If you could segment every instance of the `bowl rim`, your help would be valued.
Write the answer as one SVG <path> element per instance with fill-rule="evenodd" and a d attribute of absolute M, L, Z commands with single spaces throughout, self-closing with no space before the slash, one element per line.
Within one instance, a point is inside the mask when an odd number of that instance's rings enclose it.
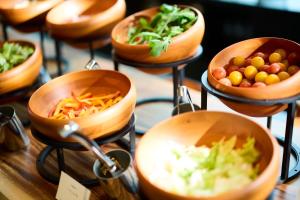
<path fill-rule="evenodd" d="M 31 96 L 28 102 L 28 106 L 27 107 L 29 111 L 30 115 L 31 115 L 39 119 L 52 121 L 53 122 L 67 123 L 72 120 L 74 121 L 83 120 L 93 119 L 101 114 L 107 113 L 111 110 L 116 107 L 121 106 L 121 104 L 119 103 L 126 102 L 128 98 L 129 100 L 131 95 L 134 91 L 132 90 L 135 90 L 134 83 L 132 79 L 126 75 L 120 72 L 112 70 L 106 69 L 97 69 L 93 70 L 82 70 L 71 72 L 55 78 L 46 83 L 36 90 Z M 87 72 L 101 72 L 105 72 L 117 74 L 127 79 L 130 85 L 129 89 L 125 96 L 117 103 L 101 112 L 96 112 L 87 116 L 80 117 L 76 117 L 72 119 L 54 119 L 44 116 L 39 115 L 32 110 L 32 102 L 34 98 L 39 98 L 35 96 L 39 93 L 37 92 L 48 86 L 54 82 L 57 82 L 63 79 L 67 76 L 71 76 L 74 74 L 82 73 Z"/>
<path fill-rule="evenodd" d="M 191 196 L 173 193 L 162 188 L 158 186 L 151 182 L 149 178 L 146 177 L 142 171 L 138 166 L 141 161 L 140 144 L 142 144 L 143 140 L 147 134 L 140 141 L 137 147 L 135 155 L 135 165 L 138 175 L 142 177 L 151 187 L 162 192 L 167 195 L 174 196 L 179 199 L 189 199 L 193 200 L 206 199 L 214 198 L 212 199 L 218 199 L 225 196 L 231 196 L 232 193 L 237 194 L 247 194 L 264 183 L 267 177 L 271 175 L 271 166 L 279 164 L 279 145 L 277 141 L 268 129 L 264 127 L 255 121 L 242 115 L 223 111 L 217 111 L 197 110 L 199 111 L 185 113 L 171 117 L 160 122 L 147 131 L 148 134 L 153 129 L 163 125 L 167 123 L 172 120 L 174 120 L 177 118 L 181 118 L 186 116 L 199 114 L 204 113 L 216 113 L 235 116 L 235 117 L 239 117 L 249 121 L 255 125 L 259 127 L 265 132 L 269 139 L 272 145 L 273 149 L 272 155 L 270 161 L 264 170 L 250 183 L 246 185 L 241 188 L 233 189 L 217 195 L 211 196 Z M 276 172 L 279 174 L 279 170 Z M 272 173 L 273 177 L 275 175 Z M 279 169 L 279 165 L 278 168 Z"/>
<path fill-rule="evenodd" d="M 29 4 L 31 4 L 24 7 L 17 8 L 13 6 L 5 8 L 4 8 L 0 6 L 0 10 L 7 12 L 20 11 L 36 10 L 40 8 L 42 11 L 41 13 L 37 13 L 39 14 L 43 13 L 48 10 L 50 9 L 55 5 L 61 1 L 62 0 L 41 0 L 43 1 L 38 1 L 30 2 L 29 0 Z M 15 5 L 14 3 L 13 5 Z"/>
<path fill-rule="evenodd" d="M 117 33 L 117 31 L 125 25 L 133 21 L 137 17 L 142 16 L 146 12 L 156 11 L 156 14 L 159 9 L 160 6 L 155 6 L 157 7 L 153 7 L 139 11 L 128 16 L 117 24 L 113 29 L 111 33 L 112 42 L 112 46 L 121 45 L 127 48 L 139 48 L 148 49 L 150 45 L 146 44 L 131 45 L 125 42 L 120 42 L 116 39 Z M 191 32 L 197 25 L 202 26 L 203 30 L 205 26 L 204 18 L 200 10 L 199 11 L 196 7 L 189 5 L 178 4 L 174 4 L 172 5 L 177 5 L 178 7 L 185 8 L 190 8 L 197 15 L 197 19 L 191 27 L 184 32 L 176 36 L 171 38 L 171 44 L 179 41 L 184 40 L 185 35 Z"/>
<path fill-rule="evenodd" d="M 242 43 L 246 43 L 251 41 L 260 40 L 271 40 L 284 41 L 299 46 L 299 52 L 300 50 L 300 44 L 294 41 L 288 39 L 277 37 L 255 37 L 257 38 L 252 38 L 240 41 L 232 44 L 226 47 L 217 53 L 211 60 L 208 66 L 208 71 L 207 69 L 208 75 L 208 81 L 210 85 L 214 88 L 218 90 L 224 92 L 226 89 L 226 91 L 235 90 L 236 92 L 237 93 L 243 91 L 249 91 L 250 94 L 253 91 L 257 91 L 261 90 L 262 91 L 266 89 L 266 88 L 269 89 L 276 88 L 281 85 L 289 83 L 289 84 L 293 84 L 294 80 L 299 79 L 300 77 L 300 71 L 291 76 L 287 79 L 274 84 L 268 85 L 264 87 L 246 87 L 228 86 L 220 82 L 213 76 L 212 75 L 212 64 L 217 58 L 222 53 L 227 51 L 233 47 L 240 45 Z M 224 89 L 225 90 L 221 90 L 216 87 L 211 83 L 211 79 L 221 85 Z M 277 99 L 275 98 L 270 98 L 273 99 Z M 294 95 L 298 95 L 296 94 L 298 93 L 294 94 Z M 220 66 L 223 67 L 224 69 L 224 66 Z M 231 94 L 230 92 L 227 93 Z M 292 96 L 294 96 L 293 95 L 289 95 Z"/>
<path fill-rule="evenodd" d="M 26 40 L 21 40 L 16 39 L 18 40 L 13 40 L 1 41 L 0 43 L 1 49 L 5 42 L 12 43 L 17 43 L 22 46 L 30 46 L 34 48 L 34 51 L 26 60 L 19 64 L 15 66 L 11 69 L 4 72 L 0 73 L 0 81 L 8 79 L 16 75 L 21 73 L 24 70 L 31 67 L 31 65 L 26 65 L 30 62 L 33 62 L 35 57 L 37 57 L 41 50 L 40 49 L 39 45 L 35 42 L 30 41 Z M 24 44 L 26 45 L 21 45 Z"/>
<path fill-rule="evenodd" d="M 86 15 L 88 16 L 92 16 L 87 18 L 82 18 L 79 20 L 66 23 L 60 23 L 54 22 L 50 16 L 51 15 L 56 12 L 58 8 L 66 6 L 65 4 L 68 4 L 66 5 L 73 3 L 74 4 L 78 3 L 76 1 L 70 2 L 72 1 L 65 1 L 59 4 L 50 10 L 47 14 L 46 18 L 46 22 L 47 26 L 59 28 L 59 27 L 63 28 L 67 27 L 80 26 L 89 26 L 95 22 L 99 21 L 98 18 L 111 15 L 112 12 L 119 7 L 124 3 L 125 4 L 124 0 L 113 0 L 115 1 L 112 5 L 112 6 L 98 13 L 91 15 Z M 93 3 L 97 2 L 97 0 L 93 0 Z"/>

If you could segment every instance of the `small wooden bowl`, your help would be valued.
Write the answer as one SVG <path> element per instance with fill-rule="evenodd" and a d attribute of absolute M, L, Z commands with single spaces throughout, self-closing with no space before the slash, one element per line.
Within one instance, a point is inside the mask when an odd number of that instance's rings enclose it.
<path fill-rule="evenodd" d="M 194 11 L 198 18 L 194 25 L 187 30 L 183 33 L 173 38 L 166 52 L 162 52 L 159 56 L 155 57 L 150 55 L 150 49 L 147 44 L 143 45 L 131 45 L 126 42 L 128 39 L 127 33 L 128 33 L 129 24 L 133 23 L 137 20 L 142 17 L 149 18 L 153 18 L 159 9 L 158 7 L 152 8 L 138 12 L 126 18 L 116 25 L 113 30 L 111 35 L 112 39 L 112 44 L 115 50 L 116 54 L 125 59 L 143 63 L 164 63 L 173 62 L 191 57 L 193 55 L 196 53 L 197 48 L 201 42 L 203 37 L 205 28 L 204 19 L 200 11 L 192 7 L 188 6 L 179 6 L 182 7 L 187 7 Z"/>
<path fill-rule="evenodd" d="M 54 36 L 58 38 L 70 40 L 89 37 L 90 38 L 98 38 L 104 35 L 109 36 L 115 24 L 119 22 L 125 16 L 126 10 L 126 5 L 124 0 L 108 0 L 104 1 L 94 0 L 69 0 L 71 1 L 66 1 L 60 4 L 54 8 L 47 14 L 46 21 L 49 32 Z"/>
<path fill-rule="evenodd" d="M 27 60 L 11 69 L 2 73 L 0 73 L 0 94 L 3 94 L 9 92 L 29 86 L 33 84 L 39 74 L 41 66 L 42 66 L 42 56 L 41 51 L 39 45 L 36 44 L 28 41 L 17 40 L 15 41 L 7 41 L 9 42 L 13 42 L 18 43 L 21 45 L 25 45 L 33 47 L 35 50 L 34 52 Z M 4 42 L 0 42 L 0 46 L 2 46 Z"/>
<path fill-rule="evenodd" d="M 264 87 L 250 88 L 244 88 L 231 86 L 227 86 L 221 83 L 213 77 L 212 72 L 216 67 L 224 67 L 234 57 L 239 55 L 244 57 L 248 57 L 254 53 L 259 51 L 269 53 L 277 48 L 283 48 L 290 52 L 295 52 L 300 56 L 300 45 L 297 43 L 286 39 L 269 37 L 265 37 L 263 38 L 256 38 L 243 41 L 234 44 L 224 49 L 217 54 L 212 60 L 209 65 L 208 70 L 208 80 L 211 85 L 218 90 L 222 92 L 250 99 L 265 100 L 278 99 L 290 97 L 296 95 L 300 93 L 300 72 L 297 73 L 285 80 L 275 84 Z M 272 106 L 260 106 L 237 103 L 232 102 L 220 99 L 221 101 L 229 107 L 238 112 L 251 116 L 257 117 L 261 117 L 270 116 L 279 112 L 287 108 L 287 105 L 283 104 L 276 105 Z"/>
<path fill-rule="evenodd" d="M 1 0 L 0 8 L 0 12 L 4 17 L 10 24 L 15 25 L 21 24 L 38 17 L 44 15 L 52 8 L 56 5 L 61 2 L 63 2 L 63 0 L 40 0 L 32 2 L 28 1 L 27 2 L 29 3 L 24 3 L 27 1 L 13 0 Z"/>
<path fill-rule="evenodd" d="M 58 131 L 66 124 L 71 120 L 68 120 L 60 120 L 47 118 L 49 113 L 61 99 L 71 96 L 71 92 L 78 95 L 88 92 L 90 92 L 95 95 L 99 95 L 112 92 L 119 90 L 123 98 L 120 102 L 107 109 L 102 112 L 98 112 L 85 117 L 79 117 L 72 119 L 72 121 L 78 123 L 83 133 L 91 139 L 97 138 L 108 135 L 123 128 L 127 124 L 131 117 L 135 106 L 136 98 L 136 93 L 134 84 L 129 78 L 122 73 L 110 70 L 92 70 L 90 71 L 79 71 L 63 75 L 50 81 L 34 92 L 29 101 L 28 108 L 30 117 L 33 127 L 43 134 L 56 140 L 65 141 L 72 141 L 69 139 L 63 139 L 58 135 Z"/>
<path fill-rule="evenodd" d="M 150 129 L 142 138 L 138 145 L 135 157 L 136 168 L 142 190 L 150 200 L 211 200 L 243 200 L 246 196 L 248 200 L 252 200 L 265 199 L 270 194 L 276 183 L 279 175 L 279 146 L 277 142 L 267 129 L 243 116 L 222 112 L 199 111 L 186 113 L 173 117 L 162 122 Z M 256 142 L 256 147 L 260 153 L 260 157 L 258 162 L 260 166 L 260 174 L 253 182 L 239 189 L 232 190 L 212 197 L 193 197 L 180 195 L 169 192 L 152 182 L 150 178 L 153 170 L 156 170 L 156 163 L 163 155 L 170 140 L 185 145 L 193 145 L 198 146 L 205 145 L 210 146 L 213 142 L 221 140 L 223 138 L 229 138 L 233 136 L 237 136 L 237 146 L 241 146 L 245 141 L 248 136 L 254 137 Z"/>

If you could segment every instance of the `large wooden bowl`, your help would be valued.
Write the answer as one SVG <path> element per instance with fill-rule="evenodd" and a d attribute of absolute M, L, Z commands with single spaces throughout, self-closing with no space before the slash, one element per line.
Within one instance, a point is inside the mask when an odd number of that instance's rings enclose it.
<path fill-rule="evenodd" d="M 300 56 L 300 46 L 298 43 L 285 39 L 279 38 L 265 37 L 263 38 L 256 38 L 243 41 L 234 44 L 224 49 L 217 54 L 212 60 L 209 65 L 208 70 L 208 80 L 211 85 L 219 91 L 237 96 L 246 98 L 250 99 L 267 100 L 285 98 L 290 97 L 296 95 L 300 93 L 300 72 L 297 73 L 285 80 L 280 82 L 266 87 L 248 88 L 244 88 L 231 86 L 227 86 L 221 83 L 211 75 L 214 68 L 218 67 L 222 67 L 229 63 L 232 58 L 239 55 L 244 57 L 248 57 L 254 53 L 260 51 L 269 53 L 277 48 L 283 48 L 290 52 L 295 52 Z M 287 108 L 287 105 L 281 104 L 276 105 L 272 106 L 260 106 L 237 103 L 235 103 L 220 99 L 226 104 L 226 105 L 236 111 L 250 116 L 261 117 L 270 116 L 279 112 Z"/>
<path fill-rule="evenodd" d="M 29 2 L 31 1 L 25 0 L 1 0 L 0 7 L 0 12 L 4 17 L 10 24 L 15 25 L 21 24 L 39 17 L 42 16 L 46 17 L 45 16 L 46 13 L 52 8 L 56 5 L 61 2 L 63 2 L 63 0 L 40 0 Z"/>
<path fill-rule="evenodd" d="M 70 0 L 62 3 L 57 6 L 48 13 L 46 19 L 47 26 L 51 34 L 56 37 L 63 39 L 68 39 L 70 40 L 80 38 L 98 38 L 102 36 L 109 36 L 113 28 L 125 15 L 126 9 L 126 5 L 124 0 L 107 0 L 103 1 L 97 0 Z"/>
<path fill-rule="evenodd" d="M 260 200 L 265 199 L 270 194 L 276 183 L 279 175 L 279 146 L 277 142 L 270 132 L 255 122 L 243 116 L 222 112 L 198 111 L 183 114 L 173 117 L 162 122 L 150 129 L 142 138 L 138 145 L 135 157 L 137 172 L 142 190 L 150 200 L 220 200 L 245 200 Z M 205 145 L 210 146 L 213 142 L 221 140 L 223 138 L 229 138 L 233 136 L 237 136 L 237 146 L 244 144 L 247 137 L 250 136 L 255 138 L 256 146 L 260 153 L 260 157 L 258 162 L 260 166 L 260 174 L 253 182 L 244 187 L 226 192 L 213 197 L 193 197 L 174 194 L 167 191 L 150 181 L 150 176 L 157 165 L 156 164 L 164 154 L 170 141 L 174 141 L 181 144 L 188 145 L 197 145 L 195 146 Z"/>
<path fill-rule="evenodd" d="M 82 71 L 74 72 L 61 76 L 50 81 L 34 92 L 29 101 L 28 108 L 30 117 L 33 127 L 43 134 L 57 140 L 66 140 L 59 137 L 58 132 L 70 120 L 60 120 L 47 118 L 49 113 L 61 99 L 71 96 L 71 92 L 78 95 L 88 92 L 90 92 L 95 95 L 100 95 L 105 94 L 119 90 L 124 98 L 119 102 L 106 110 L 84 117 L 79 117 L 72 119 L 74 121 L 79 124 L 82 132 L 91 139 L 97 138 L 111 134 L 125 126 L 130 119 L 134 109 L 136 100 L 136 93 L 134 84 L 129 78 L 122 73 L 110 70 L 93 70 L 89 71 Z"/>
<path fill-rule="evenodd" d="M 112 39 L 112 44 L 115 50 L 116 54 L 125 59 L 143 63 L 162 63 L 173 62 L 184 59 L 190 57 L 196 53 L 197 48 L 201 42 L 203 37 L 205 28 L 204 19 L 200 11 L 192 7 L 188 6 L 179 6 L 182 7 L 187 7 L 194 11 L 198 18 L 194 25 L 187 30 L 183 33 L 173 38 L 166 52 L 162 52 L 159 56 L 155 57 L 150 55 L 150 49 L 147 44 L 141 45 L 131 45 L 127 43 L 128 37 L 127 35 L 128 33 L 129 24 L 133 23 L 141 17 L 149 18 L 149 19 L 153 18 L 159 9 L 158 7 L 152 8 L 138 12 L 126 18 L 116 25 L 113 30 L 111 35 Z"/>
<path fill-rule="evenodd" d="M 27 60 L 11 69 L 2 73 L 0 73 L 0 94 L 3 94 L 9 92 L 29 86 L 33 84 L 39 74 L 40 69 L 42 65 L 42 56 L 40 48 L 37 44 L 27 41 L 15 40 L 17 41 L 7 41 L 9 42 L 13 42 L 18 43 L 21 45 L 25 45 L 33 47 L 35 50 L 34 52 Z M 0 46 L 2 46 L 4 42 L 0 42 Z"/>

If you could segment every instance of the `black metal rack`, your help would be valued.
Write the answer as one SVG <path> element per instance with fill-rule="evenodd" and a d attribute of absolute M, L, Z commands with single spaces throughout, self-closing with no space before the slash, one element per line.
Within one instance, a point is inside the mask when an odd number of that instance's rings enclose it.
<path fill-rule="evenodd" d="M 64 149 L 76 151 L 82 151 L 86 150 L 80 143 L 74 142 L 70 142 L 58 141 L 48 137 L 38 131 L 32 127 L 31 130 L 33 136 L 38 140 L 43 143 L 47 145 L 41 152 L 38 157 L 36 163 L 36 167 L 40 175 L 45 179 L 55 184 L 59 184 L 59 178 L 61 177 L 51 174 L 47 169 L 46 164 L 46 160 L 48 156 L 50 156 L 52 151 L 56 151 L 57 158 L 58 174 L 66 169 L 65 165 L 66 167 L 64 156 Z M 134 122 L 135 124 L 135 119 L 134 115 L 133 115 L 127 125 L 126 125 L 120 130 L 112 134 L 107 136 L 94 139 L 97 144 L 101 145 L 109 143 L 116 142 L 118 145 L 127 150 L 133 155 L 135 150 L 135 129 Z M 86 186 L 91 186 L 98 185 L 98 180 L 96 177 L 93 179 L 82 179 L 78 178 L 78 181 L 82 184 Z M 123 137 L 129 134 L 129 140 Z"/>
<path fill-rule="evenodd" d="M 163 63 L 143 63 L 127 60 L 122 58 L 116 54 L 114 48 L 112 51 L 112 58 L 114 65 L 114 70 L 118 71 L 119 69 L 119 65 L 120 63 L 129 66 L 137 68 L 160 69 L 172 68 L 173 93 L 173 97 L 172 99 L 166 98 L 151 98 L 139 100 L 136 105 L 137 106 L 138 106 L 149 103 L 162 102 L 169 102 L 173 103 L 174 106 L 176 106 L 178 94 L 177 93 L 177 89 L 179 85 L 182 85 L 184 77 L 184 68 L 186 67 L 182 67 L 198 59 L 201 55 L 203 51 L 203 49 L 201 45 L 199 45 L 195 54 L 192 56 L 186 59 L 180 60 L 175 62 Z M 137 135 L 138 134 L 144 134 L 144 132 L 140 130 L 136 130 Z"/>
<path fill-rule="evenodd" d="M 300 149 L 297 145 L 292 143 L 293 130 L 296 106 L 296 100 L 300 99 L 300 94 L 287 98 L 278 99 L 270 100 L 261 100 L 249 99 L 228 94 L 226 94 L 215 89 L 208 83 L 207 74 L 206 70 L 201 77 L 202 90 L 201 95 L 201 109 L 207 109 L 207 92 L 219 98 L 230 101 L 235 102 L 254 105 L 269 106 L 279 104 L 288 104 L 285 134 L 284 138 L 280 137 L 276 137 L 279 143 L 279 144 L 283 146 L 283 156 L 281 174 L 280 178 L 282 182 L 287 182 L 299 176 L 300 174 Z M 294 167 L 290 170 L 290 157 L 291 155 L 295 157 L 296 163 Z M 271 124 L 272 116 L 268 116 L 267 126 L 270 130 Z"/>

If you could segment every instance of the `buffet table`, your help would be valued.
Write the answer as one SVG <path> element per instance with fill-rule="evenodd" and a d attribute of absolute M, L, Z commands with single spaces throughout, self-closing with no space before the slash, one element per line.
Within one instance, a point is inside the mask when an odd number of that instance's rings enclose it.
<path fill-rule="evenodd" d="M 31 134 L 30 127 L 27 127 L 27 132 L 31 140 L 31 144 L 27 149 L 17 152 L 8 152 L 0 149 L 0 199 L 20 199 L 24 200 L 37 199 L 54 199 L 57 191 L 57 186 L 48 182 L 40 176 L 36 168 L 36 160 L 38 155 L 45 145 L 36 140 Z M 156 96 L 172 97 L 172 83 L 156 76 L 150 75 L 134 69 L 121 66 L 120 71 L 125 73 L 135 80 L 139 99 Z M 154 105 L 142 106 L 136 109 L 137 120 L 136 124 L 136 128 L 146 128 L 146 129 L 164 118 L 169 117 L 171 112 L 172 104 L 158 104 Z M 88 177 L 93 177 L 92 170 L 92 165 L 95 160 L 91 153 L 65 150 L 65 158 L 67 165 L 67 169 L 73 173 L 80 173 L 79 176 Z M 280 199 L 300 199 L 300 177 L 290 183 L 278 185 L 269 199 L 275 200 Z M 222 104 L 217 98 L 208 95 L 208 110 L 220 110 L 233 112 Z M 90 187 L 92 193 L 90 199 L 98 199 L 104 200 L 109 199 L 104 193 L 100 186 Z M 273 125 L 273 129 L 276 134 L 283 129 L 285 122 L 285 118 L 281 116 L 274 116 Z M 190 88 L 191 97 L 196 104 L 200 105 L 201 93 Z M 56 172 L 57 165 L 54 161 L 55 153 L 47 161 L 47 166 Z M 294 132 L 299 132 L 300 128 L 300 121 L 297 117 Z M 266 124 L 266 118 L 252 118 L 260 123 Z M 300 139 L 299 134 L 294 134 L 294 142 L 300 144 Z M 115 147 L 115 144 L 108 144 L 103 146 L 106 150 Z M 156 111 L 158 113 L 153 115 Z"/>

